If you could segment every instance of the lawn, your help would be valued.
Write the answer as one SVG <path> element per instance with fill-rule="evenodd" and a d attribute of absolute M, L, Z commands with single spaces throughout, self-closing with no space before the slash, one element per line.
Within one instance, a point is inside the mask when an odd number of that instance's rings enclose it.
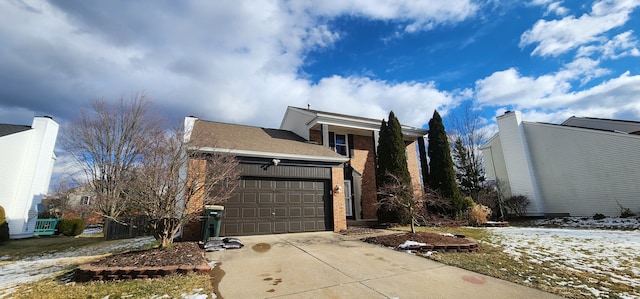
<path fill-rule="evenodd" d="M 210 275 L 176 275 L 160 279 L 140 280 L 121 282 L 97 282 L 78 284 L 69 281 L 70 274 L 78 264 L 89 262 L 116 252 L 150 247 L 155 243 L 152 237 L 106 241 L 99 235 L 83 235 L 77 238 L 56 236 L 7 241 L 0 246 L 0 298 L 4 298 L 10 293 L 11 298 L 152 298 L 160 298 L 166 295 L 170 298 L 179 298 L 184 294 L 194 297 L 200 294 L 213 294 L 213 288 Z"/>
<path fill-rule="evenodd" d="M 640 236 L 634 231 L 620 231 L 531 228 L 506 228 L 486 229 L 464 228 L 419 228 L 420 231 L 461 234 L 478 240 L 482 248 L 482 252 L 473 254 L 459 253 L 433 254 L 425 257 L 447 264 L 554 293 L 569 298 L 640 298 L 640 254 L 636 249 L 640 244 Z"/>

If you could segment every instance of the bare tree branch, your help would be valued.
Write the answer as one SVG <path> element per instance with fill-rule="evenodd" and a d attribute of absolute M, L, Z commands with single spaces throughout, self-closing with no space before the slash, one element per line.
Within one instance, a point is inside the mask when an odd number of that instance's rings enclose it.
<path fill-rule="evenodd" d="M 111 105 L 103 99 L 96 100 L 92 102 L 91 110 L 82 110 L 80 118 L 72 122 L 62 133 L 61 144 L 82 170 L 87 183 L 92 186 L 96 194 L 96 205 L 105 219 L 117 219 L 129 208 L 127 199 L 128 185 L 132 179 L 131 172 L 135 164 L 141 161 L 142 151 L 148 146 L 151 137 L 162 132 L 162 120 L 152 108 L 152 103 L 147 99 L 146 94 L 134 94 L 129 98 L 121 97 L 116 104 Z"/>

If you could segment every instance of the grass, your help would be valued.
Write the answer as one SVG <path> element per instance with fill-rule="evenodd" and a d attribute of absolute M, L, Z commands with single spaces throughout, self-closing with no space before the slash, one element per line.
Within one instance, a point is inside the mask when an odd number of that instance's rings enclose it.
<path fill-rule="evenodd" d="M 76 237 L 52 236 L 35 237 L 33 238 L 12 240 L 6 241 L 0 244 L 0 257 L 9 257 L 4 260 L 18 260 L 26 257 L 62 251 L 71 248 L 76 248 L 88 245 L 100 243 L 105 241 L 102 235 L 96 234 L 98 235 L 83 235 Z"/>
<path fill-rule="evenodd" d="M 107 298 L 111 299 L 124 298 L 180 298 L 184 294 L 213 294 L 213 288 L 210 275 L 196 274 L 188 274 L 186 275 L 172 275 L 159 279 L 153 279 L 109 282 L 67 283 L 63 282 L 63 277 L 51 278 L 21 286 L 11 296 L 16 299 L 27 298 L 71 299 L 76 298 L 90 299 L 95 298 Z M 161 297 L 168 294 L 168 297 Z"/>
<path fill-rule="evenodd" d="M 609 290 L 607 295 L 611 298 L 615 298 L 624 293 L 638 295 L 632 287 L 611 279 L 611 275 L 605 275 L 565 268 L 554 263 L 542 261 L 534 262 L 535 258 L 525 252 L 520 252 L 520 257 L 516 258 L 510 254 L 503 252 L 503 248 L 498 240 L 491 237 L 491 232 L 485 229 L 458 227 L 429 228 L 419 227 L 417 231 L 441 233 L 461 234 L 479 241 L 481 248 L 480 253 L 457 253 L 433 254 L 425 257 L 449 265 L 457 267 L 553 293 L 569 298 L 585 298 L 596 297 L 586 287 L 601 290 L 603 285 Z M 535 249 L 535 244 L 530 244 L 531 249 Z M 617 271 L 612 268 L 607 271 Z M 401 228 L 401 230 L 408 230 L 408 228 Z"/>
<path fill-rule="evenodd" d="M 103 282 L 75 283 L 66 281 L 73 271 L 66 273 L 59 272 L 57 277 L 51 277 L 35 282 L 24 284 L 14 288 L 9 298 L 111 298 L 160 298 L 166 294 L 171 298 L 181 298 L 182 294 L 213 294 L 212 280 L 210 275 L 195 274 L 181 275 L 172 275 L 159 279 Z M 51 236 L 17 240 L 10 240 L 0 245 L 0 256 L 4 256 L 6 260 L 0 262 L 0 266 L 28 257 L 51 253 L 64 251 L 69 249 L 98 244 L 107 244 L 114 241 L 107 241 L 100 235 L 88 235 L 75 238 L 71 237 Z M 100 256 L 78 257 L 76 262 L 80 263 L 89 262 Z M 156 243 L 146 244 L 145 249 L 153 247 Z"/>

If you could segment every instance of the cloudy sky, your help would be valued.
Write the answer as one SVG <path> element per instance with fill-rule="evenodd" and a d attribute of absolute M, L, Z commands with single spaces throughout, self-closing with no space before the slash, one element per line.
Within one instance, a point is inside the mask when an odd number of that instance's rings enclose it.
<path fill-rule="evenodd" d="M 63 124 L 76 117 L 81 108 L 97 97 L 112 100 L 143 90 L 167 116 L 177 120 L 192 114 L 204 119 L 277 128 L 288 105 L 370 117 L 383 118 L 392 109 L 404 124 L 425 127 L 435 108 L 444 116 L 455 114 L 461 103 L 470 103 L 481 110 L 489 125 L 505 110 L 522 110 L 525 120 L 559 122 L 572 115 L 640 120 L 640 54 L 637 31 L 640 27 L 640 0 L 584 1 L 534 0 L 530 1 L 462 0 L 411 1 L 407 0 L 339 0 L 119 1 L 57 1 L 7 0 L 0 3 L 0 123 L 30 124 L 34 115 L 50 115 Z"/>

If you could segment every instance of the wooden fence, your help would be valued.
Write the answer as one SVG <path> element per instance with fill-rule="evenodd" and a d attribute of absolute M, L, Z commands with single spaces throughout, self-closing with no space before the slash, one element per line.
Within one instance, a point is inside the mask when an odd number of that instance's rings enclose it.
<path fill-rule="evenodd" d="M 120 239 L 131 238 L 141 236 L 149 235 L 150 233 L 148 230 L 148 219 L 143 216 L 135 216 L 137 217 L 126 218 L 123 222 L 118 222 L 110 220 L 106 220 L 103 229 L 104 235 L 106 240 Z"/>

